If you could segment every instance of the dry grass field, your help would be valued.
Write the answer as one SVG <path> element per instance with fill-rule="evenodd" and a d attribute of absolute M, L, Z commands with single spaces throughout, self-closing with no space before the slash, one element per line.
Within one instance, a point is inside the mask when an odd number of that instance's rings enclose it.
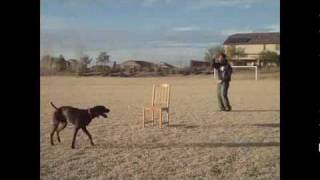
<path fill-rule="evenodd" d="M 232 81 L 230 87 L 230 99 L 233 106 L 233 112 L 218 112 L 215 81 L 212 76 L 188 76 L 184 77 L 128 78 L 93 77 L 41 77 L 41 155 L 41 179 L 47 180 L 54 179 L 158 179 L 217 179 L 236 180 L 263 179 L 267 180 L 279 179 L 280 167 L 280 84 L 278 78 L 266 77 L 257 81 L 239 78 Z M 87 137 L 83 132 L 79 131 L 76 143 L 76 149 L 71 149 L 71 142 L 73 129 L 70 123 L 60 135 L 63 142 L 59 145 L 55 136 L 55 146 L 50 146 L 49 137 L 51 128 L 52 116 L 54 109 L 49 105 L 50 100 L 54 102 L 57 106 L 68 105 L 80 108 L 86 108 L 101 104 L 111 109 L 108 119 L 100 118 L 94 119 L 88 128 L 92 135 L 96 146 L 91 146 Z M 149 125 L 145 128 L 141 128 L 142 112 L 142 107 L 151 103 L 152 84 L 164 82 L 172 84 L 171 109 L 171 126 L 165 126 L 161 129 Z"/>

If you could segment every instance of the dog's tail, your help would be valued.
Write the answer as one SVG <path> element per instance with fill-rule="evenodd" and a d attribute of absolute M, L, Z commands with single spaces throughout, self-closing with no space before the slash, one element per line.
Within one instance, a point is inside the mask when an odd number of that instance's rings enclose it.
<path fill-rule="evenodd" d="M 50 101 L 51 106 L 57 110 L 59 109 L 51 102 Z"/>

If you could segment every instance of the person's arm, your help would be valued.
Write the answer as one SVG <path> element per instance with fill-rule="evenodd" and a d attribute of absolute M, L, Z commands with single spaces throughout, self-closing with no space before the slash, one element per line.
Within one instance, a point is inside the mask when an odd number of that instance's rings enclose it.
<path fill-rule="evenodd" d="M 215 59 L 213 59 L 212 68 L 218 69 L 220 66 L 220 64 L 215 62 Z"/>

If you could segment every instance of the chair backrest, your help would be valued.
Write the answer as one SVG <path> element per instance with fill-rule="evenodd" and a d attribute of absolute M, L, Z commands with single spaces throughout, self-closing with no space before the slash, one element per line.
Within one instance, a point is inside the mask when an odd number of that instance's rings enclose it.
<path fill-rule="evenodd" d="M 157 85 L 153 85 L 152 103 L 152 106 L 158 106 L 169 107 L 170 97 L 170 85 L 168 84 L 159 84 Z"/>

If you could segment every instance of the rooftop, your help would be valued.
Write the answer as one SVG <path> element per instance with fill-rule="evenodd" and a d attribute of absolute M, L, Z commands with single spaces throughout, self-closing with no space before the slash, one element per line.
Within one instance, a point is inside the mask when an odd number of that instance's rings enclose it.
<path fill-rule="evenodd" d="M 225 40 L 224 45 L 228 45 L 247 44 L 280 44 L 280 33 L 278 32 L 272 32 L 270 33 L 240 33 L 234 34 L 230 36 Z"/>

